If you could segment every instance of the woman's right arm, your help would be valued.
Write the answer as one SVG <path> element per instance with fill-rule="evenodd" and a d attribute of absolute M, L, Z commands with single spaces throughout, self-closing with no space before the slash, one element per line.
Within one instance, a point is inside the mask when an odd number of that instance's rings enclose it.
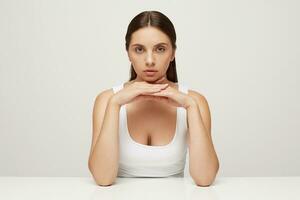
<path fill-rule="evenodd" d="M 89 159 L 88 163 L 89 169 L 93 176 L 97 184 L 103 186 L 107 186 L 113 184 L 118 172 L 119 148 L 118 139 L 119 117 L 120 105 L 114 102 L 111 97 L 113 97 L 112 92 L 108 90 L 99 94 L 96 99 L 94 104 L 93 115 L 93 136 Z"/>
<path fill-rule="evenodd" d="M 113 184 L 118 174 L 119 152 L 119 114 L 121 105 L 138 100 L 157 98 L 154 96 L 149 96 L 148 94 L 154 93 L 166 88 L 169 84 L 149 84 L 144 82 L 140 82 L 138 83 L 134 83 L 126 88 L 114 94 L 109 90 L 103 92 L 98 95 L 95 101 L 93 112 L 93 134 L 92 145 L 88 165 L 91 172 L 95 180 L 98 185 L 107 186 Z M 164 80 L 164 77 L 156 82 L 159 83 Z"/>

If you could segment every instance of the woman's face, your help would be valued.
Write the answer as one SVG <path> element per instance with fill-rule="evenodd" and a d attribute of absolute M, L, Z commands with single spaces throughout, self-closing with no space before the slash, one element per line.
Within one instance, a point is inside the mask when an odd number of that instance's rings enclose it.
<path fill-rule="evenodd" d="M 164 76 L 166 76 L 166 72 L 168 68 L 170 62 L 174 59 L 175 55 L 175 51 L 172 47 L 168 36 L 164 33 L 158 29 L 153 27 L 145 27 L 136 31 L 132 34 L 130 44 L 129 43 L 128 56 L 130 61 L 134 69 L 137 74 L 136 81 L 144 81 L 152 83 Z M 150 73 L 145 72 L 145 70 L 156 70 L 156 72 Z"/>

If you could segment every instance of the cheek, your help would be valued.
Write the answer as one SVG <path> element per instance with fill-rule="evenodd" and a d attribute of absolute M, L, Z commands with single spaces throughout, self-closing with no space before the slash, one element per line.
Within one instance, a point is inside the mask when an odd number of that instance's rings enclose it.
<path fill-rule="evenodd" d="M 140 59 L 142 58 L 134 57 L 135 56 L 131 57 L 131 61 L 130 61 L 133 67 L 136 72 L 139 72 L 143 69 L 140 67 L 144 65 L 143 60 Z"/>
<path fill-rule="evenodd" d="M 137 55 L 135 54 L 131 54 L 130 57 L 131 62 L 138 63 L 142 61 L 143 61 L 142 56 Z"/>
<path fill-rule="evenodd" d="M 171 61 L 171 55 L 167 55 L 161 58 L 161 64 L 165 66 L 167 69 Z"/>
<path fill-rule="evenodd" d="M 170 62 L 172 58 L 172 52 L 166 52 L 165 54 L 161 55 L 161 60 L 166 63 Z"/>
<path fill-rule="evenodd" d="M 142 67 L 143 65 L 144 67 L 144 63 L 143 60 L 142 60 L 139 58 L 133 58 L 131 62 L 131 63 L 133 66 L 135 70 L 136 71 L 140 71 Z"/>
<path fill-rule="evenodd" d="M 130 58 L 130 61 L 133 67 L 136 72 L 139 71 L 140 66 L 142 65 L 140 60 L 137 58 L 135 58 L 134 56 Z"/>

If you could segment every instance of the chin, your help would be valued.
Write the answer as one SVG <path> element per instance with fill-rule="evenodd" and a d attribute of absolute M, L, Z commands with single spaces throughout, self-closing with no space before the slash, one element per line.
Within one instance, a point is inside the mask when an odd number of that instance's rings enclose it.
<path fill-rule="evenodd" d="M 157 79 L 153 80 L 146 80 L 144 81 L 150 84 L 154 84 L 156 80 L 159 80 Z"/>
<path fill-rule="evenodd" d="M 162 77 L 145 77 L 144 80 L 146 82 L 152 84 L 154 83 Z"/>

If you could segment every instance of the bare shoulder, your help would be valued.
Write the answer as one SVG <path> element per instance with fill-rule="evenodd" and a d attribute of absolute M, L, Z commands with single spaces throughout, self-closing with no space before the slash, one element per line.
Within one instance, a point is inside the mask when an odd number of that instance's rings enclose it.
<path fill-rule="evenodd" d="M 102 91 L 98 94 L 96 95 L 95 100 L 95 104 L 104 103 L 106 102 L 113 96 L 114 92 L 112 88 L 108 88 L 110 89 L 106 89 Z"/>
<path fill-rule="evenodd" d="M 188 93 L 188 95 L 197 101 L 197 103 L 201 105 L 206 104 L 208 104 L 206 97 L 202 94 L 194 90 L 190 90 L 189 88 Z"/>
<path fill-rule="evenodd" d="M 94 100 L 93 116 L 94 120 L 99 120 L 99 119 L 103 114 L 104 116 L 105 110 L 110 99 L 113 96 L 114 92 L 112 88 L 108 89 L 106 89 L 102 91 L 97 95 L 96 96 Z"/>

